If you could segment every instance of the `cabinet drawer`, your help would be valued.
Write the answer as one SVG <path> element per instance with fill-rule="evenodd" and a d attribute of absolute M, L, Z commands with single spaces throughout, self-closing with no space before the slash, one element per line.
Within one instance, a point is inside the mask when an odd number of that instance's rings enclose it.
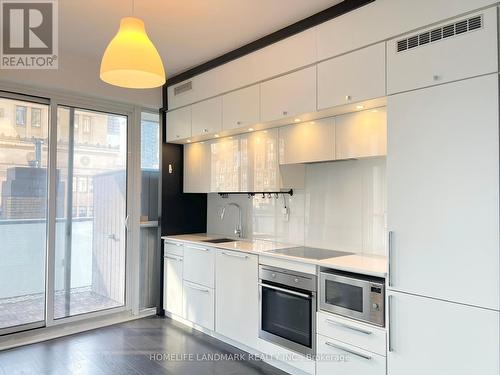
<path fill-rule="evenodd" d="M 363 374 L 368 375 L 386 375 L 386 358 L 382 356 L 372 353 L 342 342 L 325 337 L 321 335 L 317 335 L 317 350 L 318 358 L 316 366 L 316 375 L 359 375 Z"/>
<path fill-rule="evenodd" d="M 164 309 L 171 313 L 179 316 L 183 316 L 183 266 L 182 257 L 171 254 L 166 254 L 164 260 Z"/>
<path fill-rule="evenodd" d="M 425 87 L 498 71 L 497 38 L 497 19 L 496 8 L 491 8 L 478 13 L 459 18 L 432 28 L 409 34 L 389 41 L 387 45 L 387 63 L 388 95 L 400 92 Z"/>
<path fill-rule="evenodd" d="M 316 66 L 312 66 L 265 82 L 261 84 L 261 121 L 266 122 L 291 117 L 316 110 Z"/>
<path fill-rule="evenodd" d="M 317 332 L 322 335 L 359 348 L 384 356 L 386 355 L 386 334 L 385 330 L 339 317 L 332 314 L 322 312 L 318 312 Z"/>
<path fill-rule="evenodd" d="M 188 320 L 194 323 L 210 330 L 214 330 L 214 289 L 201 285 L 189 282 L 185 280 L 183 286 L 183 305 L 184 317 Z"/>
<path fill-rule="evenodd" d="M 191 245 L 184 245 L 184 280 L 185 280 L 211 288 L 215 287 L 214 286 L 215 258 L 215 250 L 210 248 Z"/>
<path fill-rule="evenodd" d="M 318 109 L 322 109 L 385 96 L 385 43 L 379 43 L 379 44 L 368 47 L 318 64 Z"/>
<path fill-rule="evenodd" d="M 182 243 L 172 242 L 166 242 L 165 240 L 164 245 L 164 253 L 167 254 L 172 254 L 180 256 L 183 256 L 183 247 Z"/>

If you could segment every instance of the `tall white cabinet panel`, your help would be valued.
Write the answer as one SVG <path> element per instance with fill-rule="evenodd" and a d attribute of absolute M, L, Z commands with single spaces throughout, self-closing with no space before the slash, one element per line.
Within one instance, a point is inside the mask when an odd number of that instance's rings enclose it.
<path fill-rule="evenodd" d="M 223 130 L 229 130 L 239 128 L 257 123 L 260 119 L 260 85 L 254 85 L 249 87 L 245 88 L 223 95 L 222 100 L 223 116 Z"/>
<path fill-rule="evenodd" d="M 208 134 L 214 134 L 222 130 L 222 97 L 216 97 L 192 105 L 192 136 Z"/>
<path fill-rule="evenodd" d="M 261 83 L 261 121 L 266 122 L 291 117 L 316 110 L 316 65 Z"/>
<path fill-rule="evenodd" d="M 387 112 L 385 107 L 343 115 L 336 117 L 335 132 L 336 130 L 335 147 L 336 159 L 343 159 L 367 157 L 382 156 L 387 154 Z"/>
<path fill-rule="evenodd" d="M 478 13 L 459 18 L 429 29 L 399 37 L 387 43 L 387 82 L 389 94 L 415 89 L 494 72 L 498 70 L 498 49 L 497 12 L 496 6 Z M 398 46 L 404 50 L 398 53 Z M 403 49 L 407 46 L 416 46 L 412 48 Z M 430 41 L 425 44 L 421 41 Z"/>
<path fill-rule="evenodd" d="M 226 250 L 217 250 L 216 259 L 216 321 L 215 328 L 217 332 L 229 338 L 255 348 L 257 344 L 258 332 L 259 311 L 258 304 L 258 256 L 254 255 Z"/>
<path fill-rule="evenodd" d="M 386 79 L 385 72 L 386 68 L 385 63 L 385 43 L 380 43 L 318 64 L 318 109 L 323 109 L 331 107 L 385 96 L 385 83 Z"/>
<path fill-rule="evenodd" d="M 182 256 L 169 253 L 166 253 L 164 260 L 164 276 L 165 280 L 164 285 L 164 309 L 171 313 L 179 316 L 183 316 L 183 273 L 183 260 Z"/>
<path fill-rule="evenodd" d="M 211 150 L 211 142 L 207 141 L 206 142 L 202 142 L 187 144 L 184 145 L 184 161 L 183 166 L 184 170 L 183 181 L 183 189 L 184 193 L 206 193 L 210 191 L 210 172 Z"/>
<path fill-rule="evenodd" d="M 166 135 L 168 143 L 191 137 L 191 107 L 189 106 L 167 112 L 166 117 Z"/>
<path fill-rule="evenodd" d="M 334 148 L 335 146 L 335 117 L 286 126 L 279 128 L 279 160 L 280 164 L 291 164 L 334 160 L 335 156 Z"/>
<path fill-rule="evenodd" d="M 269 129 L 267 130 L 248 133 L 240 136 L 241 158 L 241 191 L 275 191 L 280 189 L 278 155 L 278 129 Z"/>
<path fill-rule="evenodd" d="M 499 112 L 498 76 L 495 74 L 415 91 L 388 97 L 388 155 L 387 160 L 388 194 L 388 228 L 392 233 L 392 249 L 390 256 L 390 276 L 392 289 L 499 310 Z"/>
<path fill-rule="evenodd" d="M 495 375 L 500 373 L 499 358 L 500 347 L 499 342 L 499 313 L 500 312 L 395 292 L 389 292 L 390 306 L 390 347 L 387 360 L 388 375 L 402 375 L 441 374 L 468 375 L 472 374 Z M 423 279 L 427 272 L 423 271 Z M 470 277 L 466 274 L 467 282 Z"/>

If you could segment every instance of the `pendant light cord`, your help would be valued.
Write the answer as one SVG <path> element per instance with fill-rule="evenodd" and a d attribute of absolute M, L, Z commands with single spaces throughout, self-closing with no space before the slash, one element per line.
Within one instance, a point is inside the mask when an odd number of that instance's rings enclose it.
<path fill-rule="evenodd" d="M 132 0 L 132 16 L 134 16 L 135 10 L 135 0 Z"/>

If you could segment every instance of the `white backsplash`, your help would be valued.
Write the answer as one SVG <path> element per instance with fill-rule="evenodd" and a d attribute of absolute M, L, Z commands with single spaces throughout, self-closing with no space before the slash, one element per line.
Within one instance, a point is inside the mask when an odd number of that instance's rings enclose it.
<path fill-rule="evenodd" d="M 207 232 L 233 236 L 234 226 L 237 221 L 237 210 L 233 207 L 228 208 L 223 222 L 219 217 L 220 208 L 230 202 L 238 203 L 243 209 L 243 225 L 244 237 L 266 239 L 293 244 L 370 254 L 386 255 L 386 158 L 375 158 L 311 164 L 306 166 L 306 177 L 305 190 L 295 190 L 292 197 L 285 195 L 286 204 L 289 209 L 288 219 L 284 211 L 283 195 L 278 198 L 257 196 L 250 199 L 245 195 L 231 195 L 227 198 L 222 198 L 217 194 L 208 194 L 207 221 Z"/>

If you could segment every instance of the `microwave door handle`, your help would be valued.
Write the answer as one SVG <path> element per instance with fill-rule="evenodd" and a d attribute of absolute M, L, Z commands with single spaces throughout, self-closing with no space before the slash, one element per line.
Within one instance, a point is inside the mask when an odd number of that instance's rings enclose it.
<path fill-rule="evenodd" d="M 278 287 L 270 285 L 269 284 L 259 283 L 260 286 L 275 290 L 290 294 L 301 297 L 311 299 L 311 296 L 307 294 L 294 291 L 283 288 Z"/>

